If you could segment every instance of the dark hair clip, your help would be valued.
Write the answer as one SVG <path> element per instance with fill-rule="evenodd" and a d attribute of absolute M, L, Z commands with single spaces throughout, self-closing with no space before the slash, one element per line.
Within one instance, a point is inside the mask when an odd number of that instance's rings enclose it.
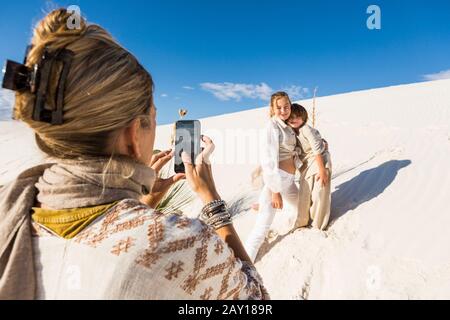
<path fill-rule="evenodd" d="M 35 64 L 32 68 L 27 67 L 25 64 L 27 58 L 26 54 L 23 64 L 9 60 L 7 60 L 4 70 L 4 76 L 2 86 L 3 88 L 15 91 L 20 91 L 27 90 L 36 95 L 35 103 L 33 113 L 33 120 L 50 123 L 54 125 L 59 125 L 63 123 L 63 114 L 64 94 L 67 77 L 69 72 L 74 53 L 66 49 L 61 49 L 51 53 L 46 48 L 39 64 Z M 55 109 L 51 110 L 45 108 L 50 80 L 52 72 L 58 72 L 57 81 L 56 96 L 54 101 Z M 58 63 L 62 66 L 59 68 L 53 67 Z M 31 47 L 27 47 L 27 54 Z"/>
<path fill-rule="evenodd" d="M 4 75 L 2 85 L 3 88 L 15 91 L 19 91 L 29 89 L 33 78 L 35 78 L 33 75 L 33 70 L 25 66 L 28 54 L 31 49 L 31 45 L 27 46 L 27 47 L 23 64 L 13 61 L 7 59 L 5 66 L 3 70 Z"/>
<path fill-rule="evenodd" d="M 4 74 L 2 86 L 3 88 L 16 91 L 20 91 L 25 89 L 29 89 L 30 79 L 31 72 L 29 68 L 22 64 L 9 60 L 7 60 L 5 66 L 3 70 Z"/>
<path fill-rule="evenodd" d="M 73 52 L 64 49 L 51 53 L 45 50 L 41 62 L 37 68 L 38 69 L 37 76 L 36 98 L 33 115 L 33 119 L 36 121 L 41 121 L 50 123 L 54 125 L 59 125 L 63 123 L 63 107 L 65 86 L 67 77 L 73 56 Z M 49 110 L 45 108 L 45 104 L 49 87 L 50 77 L 55 68 L 54 67 L 56 63 L 61 63 L 62 67 L 60 70 L 57 81 L 57 87 L 56 96 L 54 101 L 55 109 L 53 110 Z"/>

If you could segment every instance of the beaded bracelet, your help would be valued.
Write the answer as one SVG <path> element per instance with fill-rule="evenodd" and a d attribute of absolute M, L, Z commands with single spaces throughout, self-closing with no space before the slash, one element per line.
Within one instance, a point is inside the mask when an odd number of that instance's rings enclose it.
<path fill-rule="evenodd" d="M 231 217 L 229 213 L 228 212 L 224 212 L 219 214 L 218 214 L 208 219 L 207 220 L 208 224 L 213 225 L 221 221 L 231 220 Z"/>
<path fill-rule="evenodd" d="M 202 212 L 209 212 L 213 209 L 214 209 L 220 206 L 226 206 L 226 202 L 223 200 L 214 200 L 207 204 L 203 207 Z"/>
<path fill-rule="evenodd" d="M 231 220 L 231 215 L 227 212 L 229 211 L 222 211 L 218 212 L 214 215 L 210 217 L 207 216 L 203 214 L 200 217 L 200 219 L 206 223 L 211 225 L 216 223 L 220 221 Z"/>
<path fill-rule="evenodd" d="M 215 200 L 205 205 L 200 216 L 200 219 L 209 225 L 215 228 L 216 230 L 232 223 L 231 216 L 229 212 L 225 201 L 221 200 Z"/>
<path fill-rule="evenodd" d="M 202 213 L 204 215 L 208 218 L 210 218 L 217 215 L 218 214 L 224 212 L 228 212 L 228 208 L 224 205 L 223 205 L 216 207 Z"/>

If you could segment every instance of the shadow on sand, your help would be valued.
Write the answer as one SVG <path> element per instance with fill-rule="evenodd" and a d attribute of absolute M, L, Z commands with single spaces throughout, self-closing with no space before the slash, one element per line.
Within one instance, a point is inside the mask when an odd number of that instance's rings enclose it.
<path fill-rule="evenodd" d="M 362 172 L 357 176 L 346 182 L 336 187 L 336 191 L 333 192 L 331 198 L 331 208 L 330 227 L 338 219 L 350 211 L 355 209 L 362 204 L 371 200 L 377 197 L 384 192 L 386 188 L 392 184 L 400 170 L 408 166 L 412 163 L 410 160 L 391 160 L 380 165 L 380 166 Z"/>
<path fill-rule="evenodd" d="M 348 212 L 355 209 L 362 204 L 371 200 L 377 197 L 385 191 L 394 181 L 399 171 L 412 163 L 411 160 L 392 160 L 382 164 L 375 168 L 364 171 L 350 180 L 345 182 L 338 186 L 331 196 L 331 212 L 330 223 L 327 229 L 341 217 Z M 274 241 L 268 243 L 267 238 L 261 248 L 256 259 L 256 263 L 266 254 L 284 239 L 299 229 L 290 232 L 282 236 L 278 236 Z"/>
<path fill-rule="evenodd" d="M 384 192 L 386 188 L 392 184 L 400 170 L 408 166 L 412 163 L 410 160 L 392 160 L 382 164 L 378 167 L 361 172 L 359 175 L 346 182 L 336 187 L 336 191 L 332 193 L 330 223 L 327 229 L 341 217 L 349 211 L 356 209 L 360 205 L 377 197 Z M 278 244 L 297 230 L 293 230 L 285 235 L 279 236 L 273 241 L 269 243 L 266 239 L 259 252 L 256 261 L 257 263 L 266 254 Z"/>

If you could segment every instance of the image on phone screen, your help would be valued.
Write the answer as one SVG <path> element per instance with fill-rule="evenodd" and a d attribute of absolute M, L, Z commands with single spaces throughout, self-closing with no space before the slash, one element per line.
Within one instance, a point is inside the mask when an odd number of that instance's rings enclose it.
<path fill-rule="evenodd" d="M 195 163 L 195 159 L 200 152 L 200 141 L 201 135 L 200 122 L 197 120 L 181 120 L 176 123 L 175 142 L 175 158 L 174 171 L 177 173 L 185 173 L 185 169 L 184 165 L 182 161 L 181 154 L 183 151 L 189 154 L 191 158 L 192 163 Z"/>

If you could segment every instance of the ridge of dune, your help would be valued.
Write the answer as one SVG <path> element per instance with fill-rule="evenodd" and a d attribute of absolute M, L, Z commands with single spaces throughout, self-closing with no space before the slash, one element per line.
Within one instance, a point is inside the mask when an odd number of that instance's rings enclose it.
<path fill-rule="evenodd" d="M 360 91 L 317 98 L 317 127 L 329 143 L 333 165 L 332 188 L 332 223 L 326 232 L 303 229 L 272 239 L 264 245 L 256 264 L 273 298 L 278 299 L 446 299 L 450 298 L 450 213 L 448 207 L 450 188 L 450 172 L 447 167 L 450 152 L 450 80 L 435 81 Z M 268 119 L 268 108 L 259 108 L 235 113 L 201 119 L 204 134 L 211 136 L 217 145 L 212 159 L 215 178 L 220 193 L 227 199 L 248 199 L 241 204 L 243 214 L 236 218 L 236 228 L 244 240 L 257 215 L 249 210 L 248 204 L 257 199 L 258 189 L 251 183 L 251 174 L 258 164 L 258 141 L 260 130 Z M 42 160 L 34 145 L 32 133 L 23 125 L 13 121 L 4 121 L 0 119 L 0 185 L 11 179 L 23 169 Z M 172 132 L 172 125 L 158 126 L 155 148 L 166 149 Z M 302 104 L 311 112 L 312 100 L 303 100 Z M 195 216 L 199 206 L 198 202 L 193 204 L 190 213 Z M 281 224 L 286 217 L 279 212 L 276 223 Z M 0 104 L 0 112 L 6 108 Z"/>

